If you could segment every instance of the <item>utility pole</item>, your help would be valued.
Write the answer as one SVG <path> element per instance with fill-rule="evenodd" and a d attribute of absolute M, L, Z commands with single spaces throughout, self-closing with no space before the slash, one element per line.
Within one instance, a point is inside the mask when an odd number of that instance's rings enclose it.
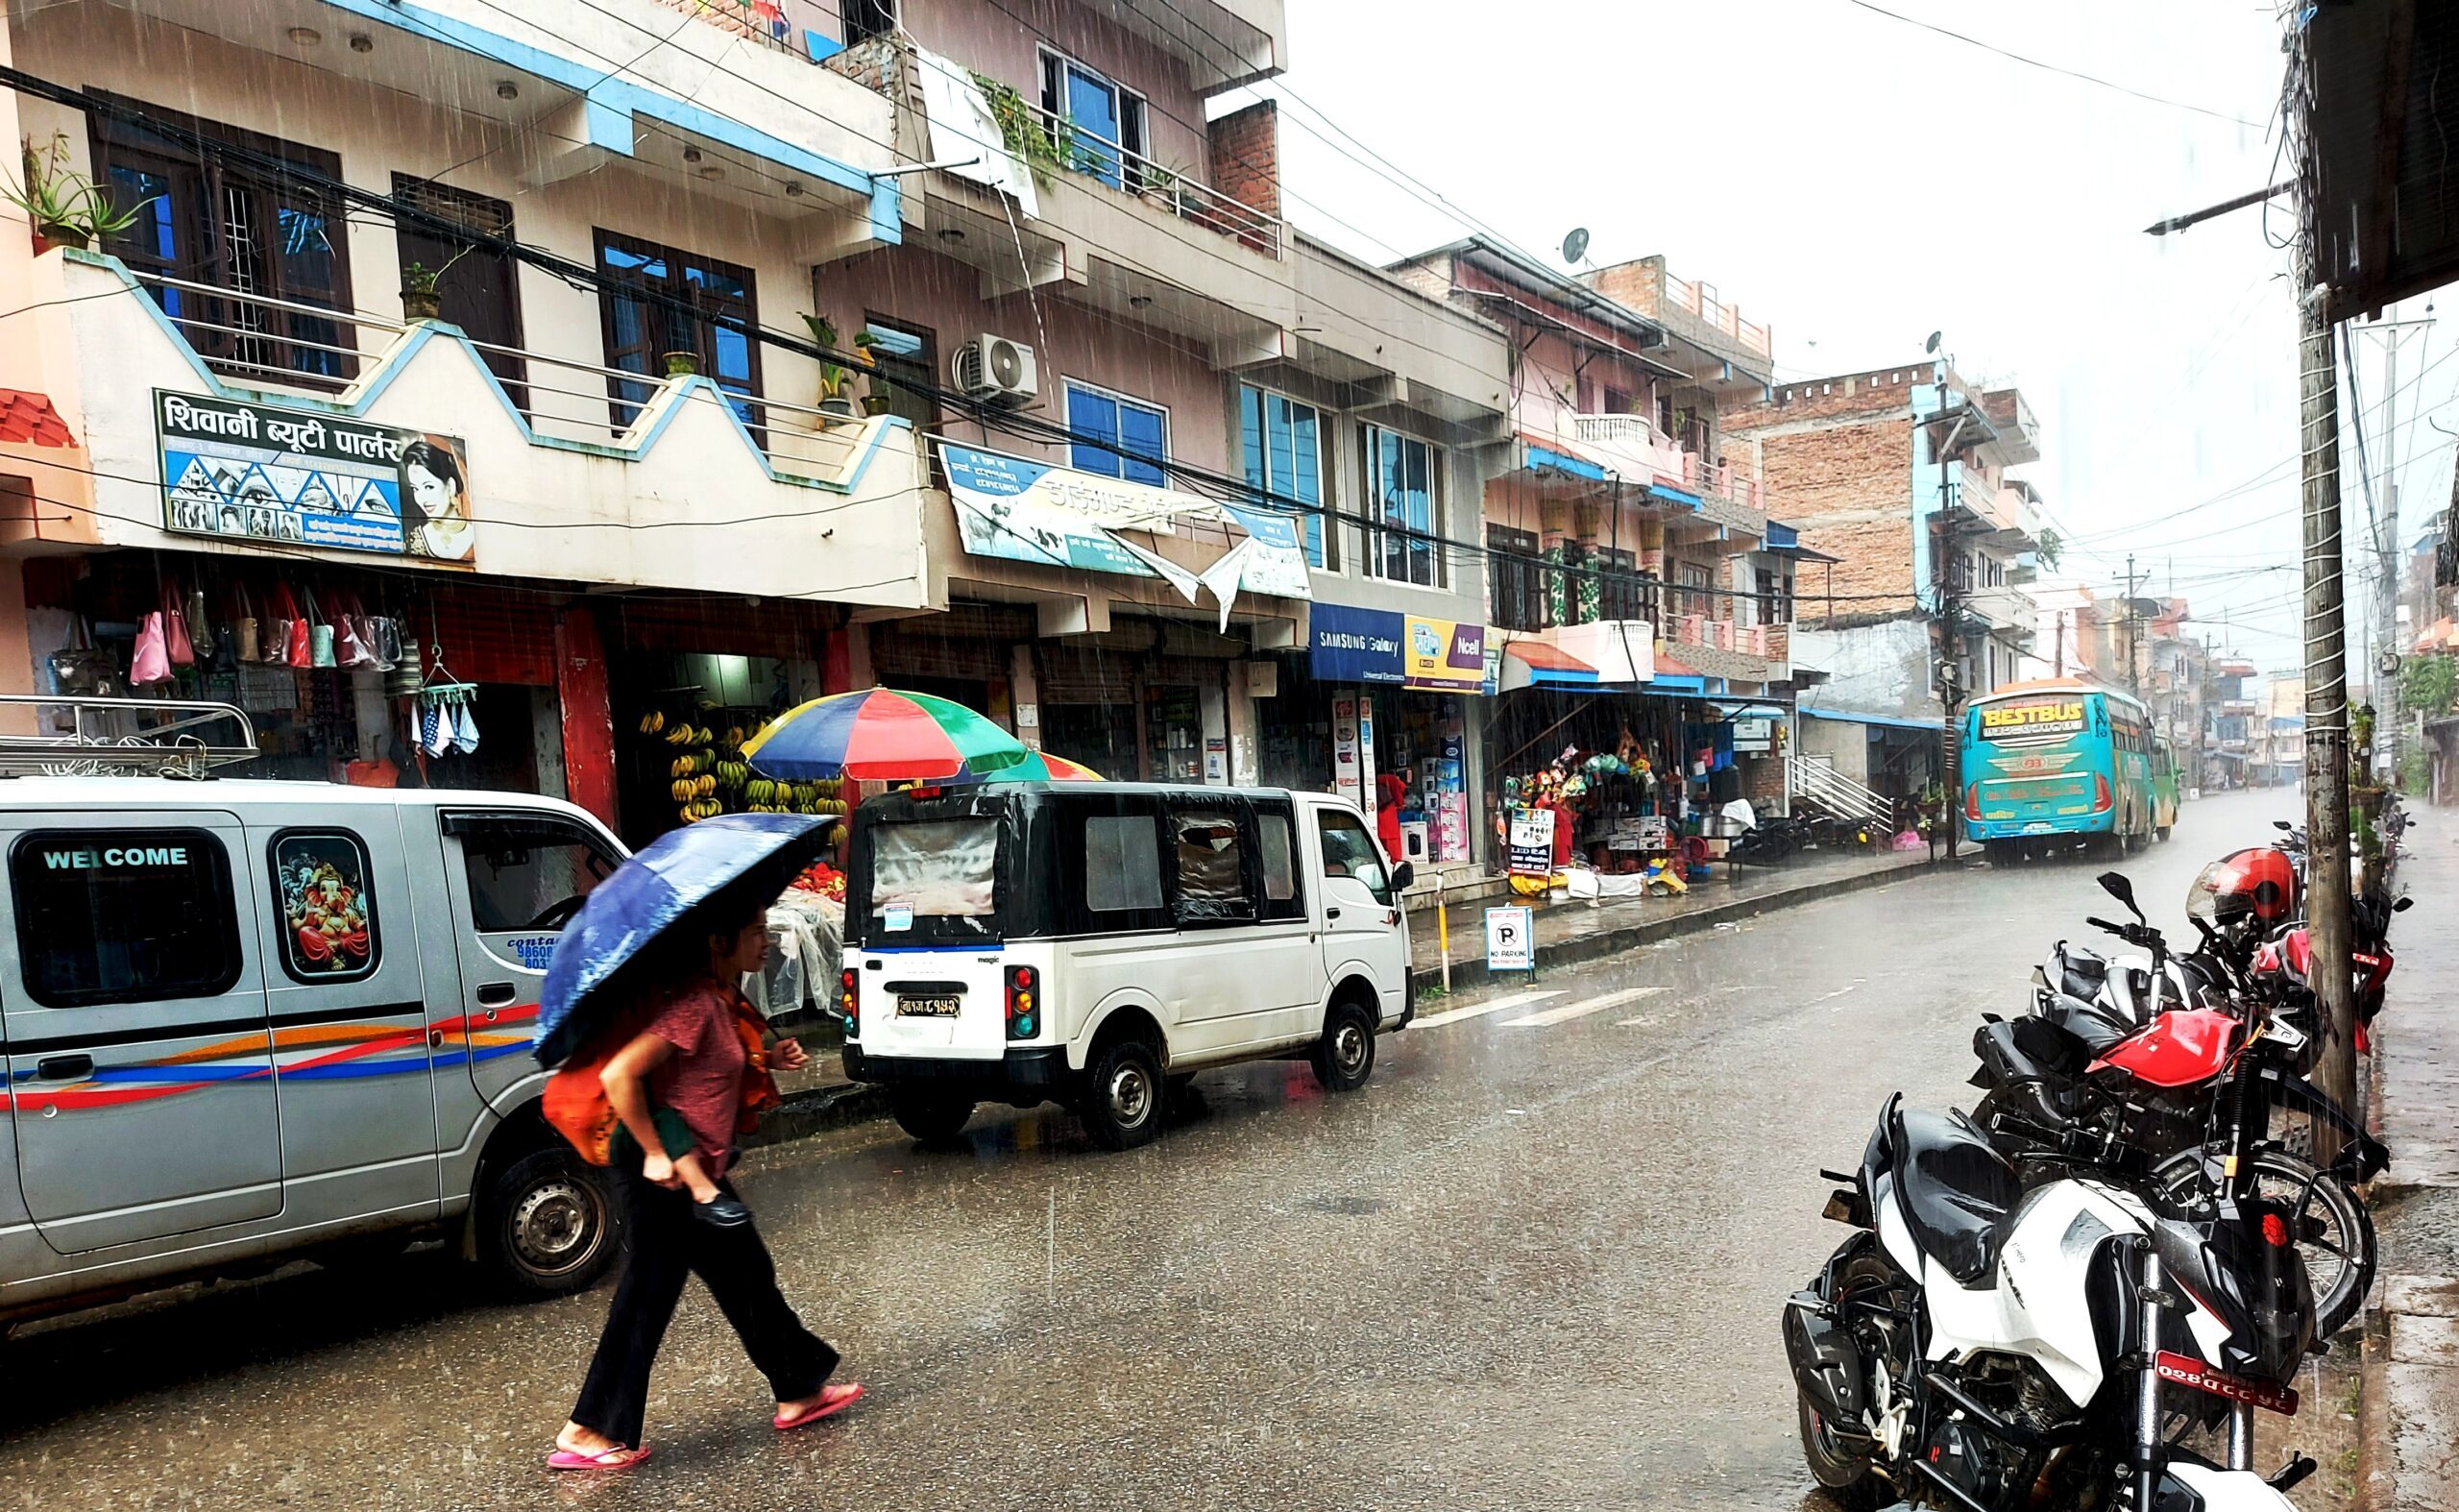
<path fill-rule="evenodd" d="M 2130 553 L 2127 560 L 2127 586 L 2122 622 L 2125 634 L 2129 692 L 2139 699 L 2141 693 L 2139 663 L 2139 617 L 2135 591 L 2136 577 L 2133 555 Z"/>
<path fill-rule="evenodd" d="M 1962 566 L 1949 458 L 1955 432 L 1943 432 L 1948 390 L 1946 380 L 1947 359 L 1933 336 L 1936 406 L 1933 421 L 1933 459 L 1938 470 L 1937 539 L 1934 551 L 1934 575 L 1937 584 L 1940 654 L 1938 664 L 1942 715 L 1939 756 L 1941 810 L 1936 822 L 1944 831 L 1947 859 L 1956 860 L 1963 807 L 1960 764 L 1960 708 L 1962 684 L 1960 574 Z"/>
<path fill-rule="evenodd" d="M 2065 632 L 2066 611 L 2060 608 L 2056 615 L 2055 676 L 2062 679 L 2065 674 Z"/>
<path fill-rule="evenodd" d="M 2325 288 L 2318 280 L 2311 161 L 2302 164 L 2296 288 L 2299 297 L 2305 716 L 2303 755 L 2308 832 L 2307 912 L 2317 967 L 2312 976 L 2325 1024 L 2325 1043 L 2317 1073 L 2322 1089 L 2345 1109 L 2357 1109 L 2353 1042 L 2353 978 L 2344 964 L 2351 960 L 2348 719 L 2345 600 L 2337 423 L 2338 381 Z M 2336 1155 L 2333 1132 L 2318 1124 L 2313 1132 L 2322 1155 Z"/>

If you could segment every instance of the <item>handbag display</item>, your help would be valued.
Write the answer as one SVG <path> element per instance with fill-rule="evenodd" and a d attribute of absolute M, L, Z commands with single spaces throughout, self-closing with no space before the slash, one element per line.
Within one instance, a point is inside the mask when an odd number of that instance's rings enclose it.
<path fill-rule="evenodd" d="M 366 617 L 349 612 L 349 606 L 354 603 L 354 599 L 345 597 L 342 601 L 344 608 L 333 616 L 333 653 L 336 666 L 345 669 L 355 669 L 374 666 L 375 660 L 357 627 Z"/>
<path fill-rule="evenodd" d="M 81 615 L 73 620 L 73 645 L 50 653 L 49 662 L 56 694 L 66 696 L 123 697 L 129 694 L 129 686 L 113 653 L 93 645 L 86 622 Z"/>
<path fill-rule="evenodd" d="M 162 586 L 160 616 L 164 646 L 169 668 L 186 668 L 195 665 L 196 654 L 182 597 L 175 584 L 166 579 Z"/>
<path fill-rule="evenodd" d="M 300 619 L 296 600 L 285 584 L 277 583 L 270 599 L 272 611 L 268 632 L 263 639 L 263 658 L 265 665 L 276 667 L 304 666 L 306 649 L 304 623 Z M 294 662 L 291 655 L 295 646 L 299 659 Z"/>
<path fill-rule="evenodd" d="M 201 660 L 209 653 L 208 648 L 215 644 L 215 629 L 210 621 L 204 588 L 200 585 L 191 588 L 186 597 L 186 622 L 190 641 Z"/>
<path fill-rule="evenodd" d="M 159 609 L 146 613 L 140 624 L 133 654 L 130 680 L 136 688 L 147 688 L 170 682 L 171 672 L 165 640 L 164 617 Z"/>
<path fill-rule="evenodd" d="M 321 613 L 311 591 L 305 595 L 307 655 L 304 663 L 293 663 L 320 669 L 329 669 L 337 666 L 335 632 L 333 624 Z"/>
<path fill-rule="evenodd" d="M 234 650 L 239 662 L 257 663 L 262 660 L 259 622 L 255 613 L 252 601 L 243 584 L 237 591 L 238 616 L 235 622 Z"/>

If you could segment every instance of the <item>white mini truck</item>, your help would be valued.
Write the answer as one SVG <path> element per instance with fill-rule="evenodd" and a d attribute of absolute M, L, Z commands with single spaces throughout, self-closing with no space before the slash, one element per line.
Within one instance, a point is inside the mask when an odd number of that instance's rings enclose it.
<path fill-rule="evenodd" d="M 953 1138 L 983 1100 L 1030 1107 L 1055 1100 L 1074 1109 L 1094 1139 L 1114 1150 L 1140 1145 L 1158 1132 L 1166 1092 L 1201 1069 L 1247 1060 L 1305 1057 L 1327 1090 L 1354 1090 L 1373 1071 L 1376 1034 L 1404 1027 L 1414 1013 L 1407 925 L 1399 901 L 1411 868 L 1390 864 L 1356 807 L 1328 794 L 1197 786 L 1019 783 L 916 789 L 862 803 L 855 814 L 839 1011 L 847 1024 L 847 1075 L 889 1086 L 897 1122 L 924 1142 Z"/>

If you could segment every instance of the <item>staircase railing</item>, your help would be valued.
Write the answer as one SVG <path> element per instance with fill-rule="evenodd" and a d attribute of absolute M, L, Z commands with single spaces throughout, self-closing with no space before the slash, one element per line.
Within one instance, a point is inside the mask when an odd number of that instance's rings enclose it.
<path fill-rule="evenodd" d="M 1840 773 L 1830 766 L 1792 754 L 1788 759 L 1789 779 L 1795 801 L 1809 803 L 1839 817 L 1875 823 L 1887 823 L 1892 810 L 1887 799 L 1866 786 Z"/>

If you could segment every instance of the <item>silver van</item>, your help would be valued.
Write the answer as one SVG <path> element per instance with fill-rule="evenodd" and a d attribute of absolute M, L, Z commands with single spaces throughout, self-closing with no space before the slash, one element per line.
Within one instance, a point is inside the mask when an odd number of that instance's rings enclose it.
<path fill-rule="evenodd" d="M 381 789 L 162 774 L 42 776 L 12 739 L 0 779 L 0 1018 L 10 1108 L 0 1136 L 0 1324 L 205 1276 L 255 1273 L 289 1257 L 359 1256 L 440 1234 L 523 1293 L 550 1296 L 588 1286 L 617 1253 L 614 1214 L 598 1181 L 539 1115 L 544 1077 L 531 1053 L 540 985 L 561 928 L 626 852 L 587 812 L 554 799 L 468 791 Z"/>

